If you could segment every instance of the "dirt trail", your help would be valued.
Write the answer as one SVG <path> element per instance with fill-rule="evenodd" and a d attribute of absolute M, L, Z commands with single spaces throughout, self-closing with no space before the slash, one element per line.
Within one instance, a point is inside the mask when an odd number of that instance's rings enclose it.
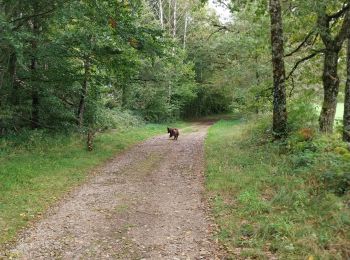
<path fill-rule="evenodd" d="M 195 132 L 181 134 L 178 141 L 169 140 L 167 135 L 158 136 L 136 146 L 107 163 L 97 175 L 76 190 L 67 198 L 49 212 L 47 216 L 23 233 L 17 244 L 11 251 L 11 255 L 21 259 L 220 259 L 216 244 L 212 239 L 213 224 L 207 214 L 207 208 L 203 195 L 203 143 L 208 125 L 203 124 L 195 126 Z"/>

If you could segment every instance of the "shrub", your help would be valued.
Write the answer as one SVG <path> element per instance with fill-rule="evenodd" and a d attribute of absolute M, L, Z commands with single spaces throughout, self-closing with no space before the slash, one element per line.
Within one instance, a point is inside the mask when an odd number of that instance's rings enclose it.
<path fill-rule="evenodd" d="M 102 109 L 97 112 L 97 118 L 96 122 L 97 128 L 104 130 L 109 129 L 115 129 L 119 130 L 126 129 L 130 129 L 130 128 L 143 125 L 144 123 L 143 119 L 141 117 L 134 114 L 131 111 L 127 110 L 122 110 L 115 108 L 113 109 Z"/>
<path fill-rule="evenodd" d="M 290 102 L 288 113 L 288 123 L 289 131 L 296 131 L 296 130 L 305 128 L 306 129 L 310 129 L 310 130 L 304 130 L 305 134 L 309 134 L 312 135 L 313 133 L 312 134 L 311 128 L 313 128 L 318 125 L 317 124 L 317 119 L 318 117 L 316 108 L 312 101 L 308 95 L 306 95 L 306 96 L 293 101 L 294 102 Z"/>
<path fill-rule="evenodd" d="M 350 190 L 350 172 L 342 173 L 340 174 L 332 172 L 326 172 L 321 176 L 321 180 L 322 180 L 324 184 L 326 189 L 331 191 L 338 195 L 343 195 L 348 191 Z"/>

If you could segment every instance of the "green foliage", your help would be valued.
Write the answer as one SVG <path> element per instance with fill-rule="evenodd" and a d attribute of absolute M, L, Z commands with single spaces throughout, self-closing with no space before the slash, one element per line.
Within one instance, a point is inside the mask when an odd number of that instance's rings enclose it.
<path fill-rule="evenodd" d="M 251 257 L 266 259 L 273 257 L 288 259 L 302 259 L 312 256 L 316 259 L 342 259 L 347 258 L 349 221 L 349 209 L 347 205 L 349 197 L 349 162 L 343 156 L 348 152 L 337 137 L 331 138 L 315 134 L 312 140 L 305 140 L 298 138 L 298 131 L 292 131 L 290 137 L 282 142 L 271 142 L 269 131 L 270 125 L 270 116 L 259 116 L 247 121 L 240 120 L 220 121 L 210 128 L 205 146 L 206 156 L 206 185 L 211 199 L 216 220 L 220 228 L 219 239 L 223 243 L 230 253 L 232 258 Z M 304 125 L 305 121 L 294 125 Z"/>
<path fill-rule="evenodd" d="M 318 116 L 316 107 L 312 99 L 312 95 L 304 95 L 304 96 L 290 101 L 288 108 L 288 127 L 290 131 L 296 131 L 302 128 L 313 128 L 317 127 L 317 120 Z"/>
<path fill-rule="evenodd" d="M 0 41 L 1 50 L 0 57 L 0 94 L 1 98 L 0 127 L 0 135 L 27 128 L 42 128 L 56 130 L 68 130 L 115 127 L 115 122 L 107 122 L 113 112 L 108 109 L 131 111 L 150 121 L 161 121 L 179 118 L 183 113 L 183 107 L 196 96 L 196 87 L 192 63 L 186 60 L 186 53 L 177 39 L 169 37 L 168 33 L 162 30 L 154 12 L 146 1 L 135 1 L 131 4 L 115 1 L 65 1 L 57 0 L 48 4 L 44 1 L 0 1 L 0 26 L 2 34 Z"/>
<path fill-rule="evenodd" d="M 97 123 L 97 127 L 101 129 L 109 129 L 124 130 L 129 129 L 135 127 L 140 127 L 144 125 L 145 124 L 144 120 L 140 117 L 135 115 L 131 111 L 116 109 L 111 110 L 109 109 L 104 109 L 97 112 L 98 116 Z"/>

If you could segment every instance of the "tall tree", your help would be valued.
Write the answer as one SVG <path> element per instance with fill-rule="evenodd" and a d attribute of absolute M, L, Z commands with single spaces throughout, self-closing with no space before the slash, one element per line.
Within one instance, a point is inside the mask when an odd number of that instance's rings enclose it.
<path fill-rule="evenodd" d="M 350 142 L 350 38 L 349 36 L 347 43 L 347 77 L 345 89 L 345 97 L 344 106 L 343 125 L 343 140 L 347 142 Z"/>
<path fill-rule="evenodd" d="M 324 95 L 322 108 L 319 120 L 320 128 L 321 132 L 328 133 L 332 133 L 336 111 L 339 88 L 338 65 L 339 53 L 342 47 L 343 43 L 346 39 L 350 28 L 350 15 L 349 11 L 350 7 L 350 1 L 347 0 L 347 5 L 344 5 L 342 9 L 333 14 L 327 14 L 327 3 L 325 2 L 320 3 L 320 8 L 318 12 L 317 24 L 320 35 L 325 47 L 324 54 L 324 65 L 322 78 L 324 91 Z M 343 16 L 344 16 L 339 32 L 334 37 L 332 33 L 333 20 L 338 19 Z"/>
<path fill-rule="evenodd" d="M 282 16 L 281 5 L 279 0 L 270 0 L 269 4 L 269 8 L 271 20 L 271 40 L 272 54 L 273 76 L 273 131 L 276 138 L 281 138 L 286 134 L 287 128 L 287 118 L 286 99 L 285 78 L 284 55 L 284 48 L 283 31 Z"/>

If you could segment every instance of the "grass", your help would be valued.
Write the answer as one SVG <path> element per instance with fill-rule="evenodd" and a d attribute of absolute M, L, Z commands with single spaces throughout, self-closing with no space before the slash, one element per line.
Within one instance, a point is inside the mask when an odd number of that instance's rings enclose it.
<path fill-rule="evenodd" d="M 133 128 L 126 131 L 112 131 L 97 135 L 94 144 L 94 150 L 90 152 L 86 151 L 85 140 L 80 136 L 74 135 L 70 136 L 58 135 L 50 137 L 40 132 L 32 132 L 26 142 L 15 144 L 18 139 L 11 139 L 1 140 L 0 147 L 0 247 L 14 239 L 18 231 L 42 213 L 65 193 L 75 186 L 84 181 L 93 168 L 103 163 L 117 153 L 156 134 L 166 133 L 166 125 L 149 124 L 138 128 Z M 176 127 L 186 127 L 187 123 L 177 123 Z"/>
<path fill-rule="evenodd" d="M 260 124 L 262 119 L 249 121 L 237 120 L 220 121 L 210 128 L 205 144 L 206 160 L 206 185 L 213 208 L 216 221 L 220 228 L 218 236 L 220 241 L 227 249 L 233 259 L 268 259 L 275 256 L 281 259 L 348 259 L 350 255 L 350 226 L 349 191 L 341 196 L 336 193 L 338 185 L 326 185 L 324 181 L 326 174 L 334 173 L 333 177 L 343 171 L 350 170 L 350 164 L 346 156 L 336 153 L 329 148 L 334 146 L 330 137 L 325 141 L 321 137 L 313 142 L 301 142 L 290 139 L 285 143 L 272 143 L 266 140 Z M 305 148 L 314 145 L 315 149 Z M 344 149 L 338 148 L 343 153 Z"/>

